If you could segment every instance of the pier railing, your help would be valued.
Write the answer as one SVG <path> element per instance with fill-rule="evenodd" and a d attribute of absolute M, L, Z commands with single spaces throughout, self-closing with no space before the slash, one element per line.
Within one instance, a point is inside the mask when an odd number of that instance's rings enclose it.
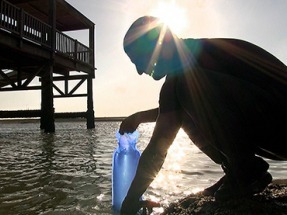
<path fill-rule="evenodd" d="M 61 32 L 56 29 L 55 36 L 55 44 L 52 44 L 51 35 L 52 37 L 52 27 L 33 16 L 27 13 L 23 10 L 4 0 L 0 0 L 0 30 L 3 30 L 15 35 L 18 35 L 19 37 L 37 44 L 50 49 L 54 48 L 57 53 L 64 55 L 70 59 L 92 65 L 92 59 L 89 57 L 92 56 L 92 50 L 88 47 L 84 45 L 76 40 Z"/>

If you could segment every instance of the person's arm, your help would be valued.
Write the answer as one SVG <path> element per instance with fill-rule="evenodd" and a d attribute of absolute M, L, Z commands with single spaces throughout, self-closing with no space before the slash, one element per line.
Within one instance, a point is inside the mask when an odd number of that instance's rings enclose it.
<path fill-rule="evenodd" d="M 139 162 L 136 174 L 125 199 L 122 205 L 121 214 L 135 214 L 141 207 L 139 199 L 146 190 L 150 184 L 154 179 L 161 168 L 165 159 L 169 147 L 175 138 L 177 133 L 181 126 L 181 118 L 178 111 L 174 111 L 169 113 L 159 114 L 157 119 L 155 128 L 149 144 L 143 152 Z"/>
<path fill-rule="evenodd" d="M 151 122 L 155 122 L 157 118 L 159 110 L 159 108 L 155 108 L 150 110 L 138 112 L 134 114 L 131 115 L 125 119 L 123 121 L 120 126 L 119 133 L 120 131 L 120 134 L 126 133 L 130 133 L 134 132 L 137 128 L 139 124 L 144 123 Z"/>

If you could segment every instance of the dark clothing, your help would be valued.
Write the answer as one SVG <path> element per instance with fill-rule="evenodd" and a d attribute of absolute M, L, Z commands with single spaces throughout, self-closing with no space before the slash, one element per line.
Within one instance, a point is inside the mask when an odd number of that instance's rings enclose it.
<path fill-rule="evenodd" d="M 182 41 L 189 51 L 187 58 L 189 62 L 184 65 L 185 69 L 176 71 L 173 75 L 168 75 L 160 93 L 160 113 L 176 110 L 180 110 L 183 115 L 182 120 L 182 126 L 193 142 L 205 153 L 218 164 L 226 162 L 232 165 L 243 165 L 253 159 L 255 154 L 274 159 L 287 160 L 287 68 L 282 62 L 266 51 L 248 42 L 232 39 L 188 39 Z"/>

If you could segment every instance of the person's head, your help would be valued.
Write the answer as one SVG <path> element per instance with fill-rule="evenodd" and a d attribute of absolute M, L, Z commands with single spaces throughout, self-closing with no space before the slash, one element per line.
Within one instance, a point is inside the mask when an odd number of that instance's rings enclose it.
<path fill-rule="evenodd" d="M 145 16 L 136 20 L 131 26 L 127 32 L 124 38 L 124 49 L 127 54 L 133 63 L 134 63 L 139 74 L 145 73 L 150 75 L 156 80 L 160 79 L 170 72 L 171 67 L 167 66 L 174 60 L 175 47 L 174 36 L 168 27 L 162 22 L 158 18 L 149 16 Z"/>

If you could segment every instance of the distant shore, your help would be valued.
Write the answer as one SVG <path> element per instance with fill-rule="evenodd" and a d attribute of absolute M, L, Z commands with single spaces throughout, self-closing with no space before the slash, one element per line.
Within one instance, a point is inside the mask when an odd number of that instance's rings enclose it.
<path fill-rule="evenodd" d="M 0 119 L 0 123 L 27 123 L 40 122 L 40 118 L 13 118 L 9 119 Z M 125 119 L 127 117 L 95 117 L 95 122 L 99 122 L 104 121 L 102 122 L 115 121 L 121 121 Z M 57 118 L 56 117 L 55 122 L 61 122 L 68 121 L 66 122 L 79 121 L 86 121 L 86 119 L 84 118 Z"/>
<path fill-rule="evenodd" d="M 127 117 L 97 117 L 96 116 L 95 121 L 122 121 Z"/>

